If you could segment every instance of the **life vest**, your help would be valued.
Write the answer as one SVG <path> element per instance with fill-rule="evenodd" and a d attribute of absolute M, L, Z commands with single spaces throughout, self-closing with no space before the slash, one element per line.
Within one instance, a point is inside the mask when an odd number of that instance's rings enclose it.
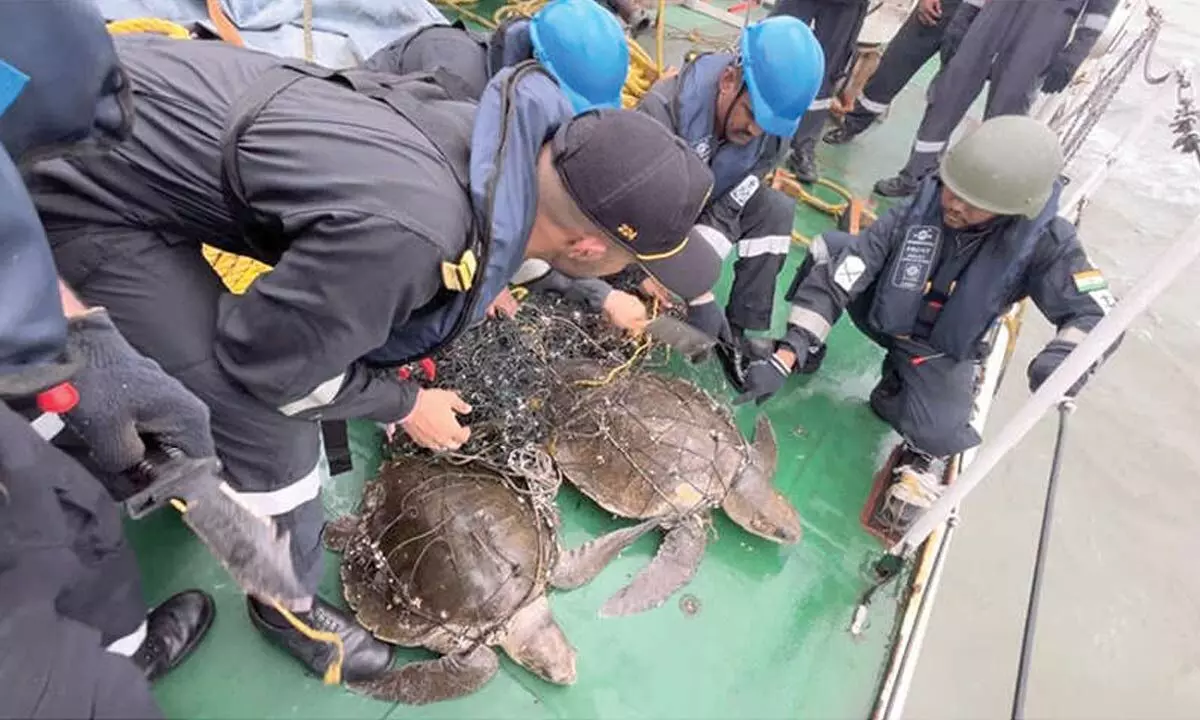
<path fill-rule="evenodd" d="M 955 258 L 951 252 L 943 258 L 943 243 L 948 242 L 939 199 L 943 184 L 936 177 L 924 183 L 888 243 L 895 249 L 876 278 L 868 318 L 870 328 L 884 335 L 918 342 L 959 361 L 977 358 L 981 341 L 988 328 L 1022 293 L 1024 275 L 1038 243 L 1056 217 L 1062 185 L 1057 182 L 1049 200 L 1037 218 L 1013 217 L 986 230 L 971 249 Z"/>
<path fill-rule="evenodd" d="M 385 104 L 412 123 L 427 138 L 451 170 L 464 193 L 472 193 L 473 135 L 480 135 L 479 120 L 494 127 L 498 120 L 485 114 L 477 118 L 472 105 L 455 103 L 460 113 L 445 112 L 448 100 L 469 100 L 455 95 L 456 84 L 442 71 L 398 77 L 364 71 L 336 71 L 299 62 L 287 62 L 267 72 L 243 95 L 222 139 L 222 184 L 226 200 L 244 237 L 260 256 L 277 257 L 285 251 L 289 241 L 283 236 L 278 218 L 259 216 L 245 201 L 237 168 L 237 140 L 271 98 L 305 76 L 335 81 Z M 394 325 L 385 344 L 364 356 L 364 361 L 377 366 L 395 367 L 432 354 L 447 344 L 474 321 L 480 318 L 522 261 L 532 218 L 522 234 L 492 235 L 489 206 L 477 203 L 465 252 L 457 259 L 448 259 L 442 263 L 443 291 L 428 305 Z M 521 73 L 512 73 L 501 88 L 499 125 L 506 129 L 513 111 L 508 100 L 517 79 L 539 69 L 533 64 Z M 497 138 L 495 152 L 500 157 L 506 152 L 507 143 Z M 536 210 L 536 182 L 527 203 Z M 536 161 L 529 170 L 535 173 Z"/>
<path fill-rule="evenodd" d="M 671 113 L 677 123 L 674 132 L 686 142 L 696 154 L 708 164 L 714 175 L 713 199 L 724 197 L 732 189 L 747 180 L 747 176 L 766 154 L 777 155 L 781 146 L 780 139 L 765 134 L 742 146 L 717 139 L 720 128 L 713 127 L 717 120 L 715 111 L 720 75 L 733 61 L 733 56 L 726 54 L 703 54 L 687 65 L 679 76 L 676 93 L 671 100 Z M 758 182 L 751 182 L 752 187 L 747 187 L 746 200 L 758 187 Z"/>

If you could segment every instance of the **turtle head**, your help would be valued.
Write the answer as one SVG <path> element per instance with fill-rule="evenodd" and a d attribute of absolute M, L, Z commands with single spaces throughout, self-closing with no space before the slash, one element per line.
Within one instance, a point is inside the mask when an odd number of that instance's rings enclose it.
<path fill-rule="evenodd" d="M 749 461 L 740 474 L 734 481 L 722 504 L 723 511 L 738 525 L 749 532 L 765 539 L 784 544 L 796 544 L 801 538 L 801 525 L 799 515 L 792 503 L 773 486 L 772 480 L 775 473 L 777 460 L 777 445 L 771 424 L 765 415 L 761 415 L 756 422 L 754 440 L 749 453 Z"/>
<path fill-rule="evenodd" d="M 552 616 L 547 598 L 542 595 L 516 612 L 509 621 L 506 633 L 500 645 L 513 661 L 549 682 L 561 685 L 572 685 L 576 679 L 576 652 Z"/>

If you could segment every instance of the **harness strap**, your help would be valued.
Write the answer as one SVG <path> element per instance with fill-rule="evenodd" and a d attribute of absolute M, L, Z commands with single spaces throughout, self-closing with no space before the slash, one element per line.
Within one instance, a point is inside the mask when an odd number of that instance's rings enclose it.
<path fill-rule="evenodd" d="M 429 141 L 451 171 L 465 193 L 469 193 L 469 142 L 453 142 L 451 135 L 454 131 L 440 116 L 428 111 L 427 104 L 395 85 L 424 81 L 440 88 L 448 99 L 466 101 L 472 98 L 461 80 L 439 68 L 433 72 L 395 77 L 373 72 L 341 72 L 308 63 L 289 62 L 270 68 L 237 98 L 224 125 L 221 141 L 221 184 L 226 203 L 248 244 L 264 258 L 278 259 L 285 249 L 281 236 L 282 228 L 279 218 L 256 215 L 246 198 L 238 161 L 238 145 L 242 136 L 271 100 L 300 80 L 309 77 L 338 82 L 363 95 L 382 102 L 411 123 Z M 450 290 L 465 290 L 473 281 L 478 253 L 478 234 L 473 228 L 468 248 L 462 259 L 443 271 L 444 282 Z M 397 79 L 397 82 L 381 82 L 380 78 Z"/>
<path fill-rule="evenodd" d="M 349 443 L 347 422 L 343 420 L 333 421 L 327 420 L 320 423 L 325 453 L 330 466 L 330 475 L 337 475 L 352 470 L 353 466 Z"/>

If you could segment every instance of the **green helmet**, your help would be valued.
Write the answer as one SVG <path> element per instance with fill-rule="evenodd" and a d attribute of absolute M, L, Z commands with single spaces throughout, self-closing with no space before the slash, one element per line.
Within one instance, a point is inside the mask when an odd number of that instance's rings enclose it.
<path fill-rule="evenodd" d="M 1062 150 L 1056 135 L 1043 123 L 1025 116 L 1009 115 L 991 118 L 968 133 L 945 154 L 940 164 L 940 175 L 945 185 L 965 201 L 981 209 L 1001 215 L 1023 215 L 1033 219 L 1043 210 L 1064 164 Z"/>

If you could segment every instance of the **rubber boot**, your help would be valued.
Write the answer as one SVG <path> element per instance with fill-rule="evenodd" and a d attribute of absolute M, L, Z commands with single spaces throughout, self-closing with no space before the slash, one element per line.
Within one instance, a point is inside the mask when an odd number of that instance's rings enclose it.
<path fill-rule="evenodd" d="M 919 181 L 901 172 L 899 175 L 878 181 L 873 188 L 875 193 L 885 197 L 905 197 L 913 195 L 916 191 L 919 185 Z"/>
<path fill-rule="evenodd" d="M 376 639 L 346 613 L 317 597 L 309 613 L 296 613 L 297 617 L 312 629 L 336 634 L 341 637 L 344 649 L 341 676 L 343 683 L 369 680 L 381 674 L 391 666 L 393 654 L 391 646 Z M 318 677 L 322 677 L 337 655 L 336 647 L 330 643 L 309 639 L 272 608 L 265 607 L 252 599 L 247 599 L 248 610 L 252 623 L 273 642 L 289 652 Z"/>
<path fill-rule="evenodd" d="M 906 443 L 892 471 L 892 483 L 881 497 L 874 519 L 877 524 L 891 533 L 904 533 L 920 515 L 937 501 L 945 487 L 942 481 L 943 461 L 911 446 Z"/>
<path fill-rule="evenodd" d="M 213 599 L 207 594 L 199 590 L 188 590 L 172 596 L 149 612 L 146 619 L 146 637 L 130 659 L 144 674 L 148 682 L 154 682 L 183 662 L 205 637 L 213 622 L 215 611 Z"/>

